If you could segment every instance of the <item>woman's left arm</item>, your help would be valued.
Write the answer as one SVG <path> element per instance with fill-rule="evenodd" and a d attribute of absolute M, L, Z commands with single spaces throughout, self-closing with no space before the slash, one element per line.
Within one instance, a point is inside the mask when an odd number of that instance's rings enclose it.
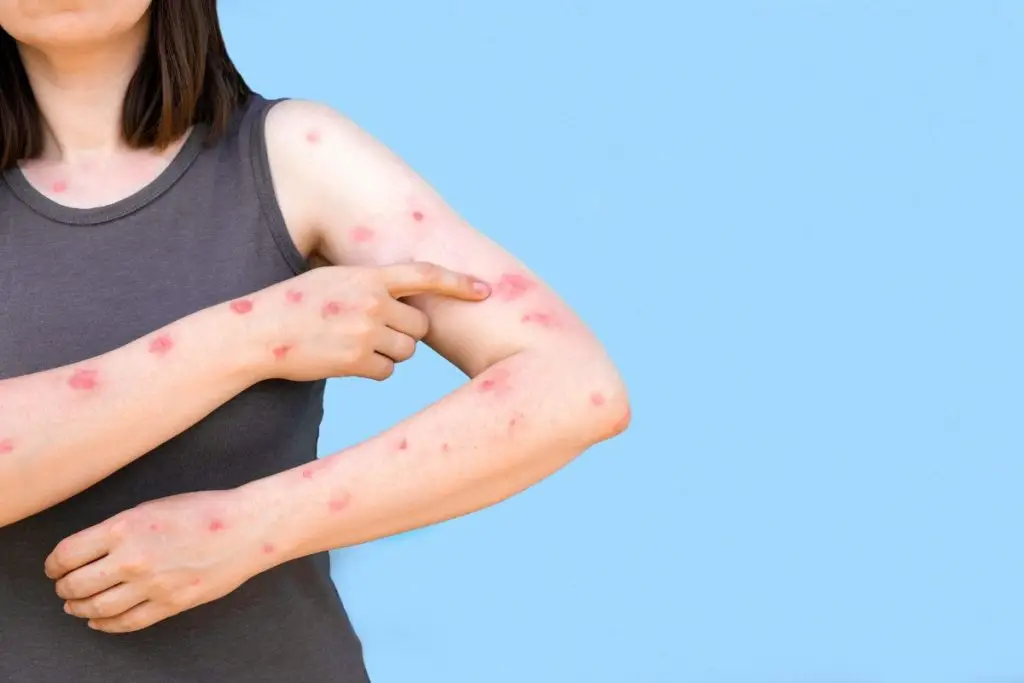
<path fill-rule="evenodd" d="M 136 631 L 182 611 L 225 595 L 252 576 L 289 560 L 320 551 L 349 546 L 460 516 L 501 501 L 541 480 L 596 443 L 622 432 L 630 422 L 630 407 L 624 383 L 598 341 L 570 309 L 525 266 L 456 216 L 425 182 L 386 149 L 338 113 L 314 103 L 291 101 L 276 105 L 267 117 L 267 138 L 274 184 L 282 211 L 299 247 L 337 265 L 374 265 L 425 260 L 490 281 L 493 294 L 483 303 L 462 303 L 424 296 L 405 300 L 428 313 L 431 327 L 425 342 L 472 378 L 466 385 L 380 435 L 304 467 L 280 473 L 231 491 L 185 494 L 144 504 L 63 540 L 47 560 L 46 569 L 71 614 L 90 620 L 91 627 L 110 632 Z M 77 558 L 103 558 L 88 564 Z"/>
<path fill-rule="evenodd" d="M 472 378 L 467 385 L 373 439 L 326 458 L 315 467 L 286 472 L 252 484 L 247 491 L 271 517 L 267 539 L 288 558 L 359 543 L 463 515 L 503 500 L 548 476 L 593 444 L 621 432 L 629 424 L 629 403 L 622 380 L 597 339 L 555 293 L 515 258 L 467 224 L 420 178 L 386 148 L 341 115 L 321 105 L 294 100 L 277 105 L 268 115 L 267 132 L 271 161 L 279 194 L 294 198 L 289 210 L 314 226 L 315 249 L 327 262 L 349 265 L 380 265 L 406 260 L 431 262 L 490 281 L 493 295 L 486 302 L 469 304 L 425 296 L 408 302 L 428 313 L 432 325 L 426 343 Z"/>

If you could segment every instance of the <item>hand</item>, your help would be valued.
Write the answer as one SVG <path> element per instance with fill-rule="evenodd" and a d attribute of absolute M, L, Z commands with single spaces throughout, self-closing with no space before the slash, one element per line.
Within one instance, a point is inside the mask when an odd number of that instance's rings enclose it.
<path fill-rule="evenodd" d="M 261 364 L 268 376 L 296 381 L 309 381 L 338 376 L 358 376 L 384 381 L 393 374 L 395 364 L 410 359 L 418 343 L 428 332 L 429 322 L 427 314 L 399 300 L 404 297 L 422 294 L 433 294 L 468 301 L 482 301 L 490 295 L 490 287 L 481 280 L 428 263 L 403 263 L 378 268 L 335 266 L 319 268 L 263 290 L 250 297 L 228 303 L 231 310 L 252 320 L 262 355 Z"/>
<path fill-rule="evenodd" d="M 90 628 L 117 634 L 138 630 L 186 610 L 227 595 L 250 578 L 273 565 L 265 560 L 276 552 L 260 535 L 257 511 L 248 509 L 235 491 L 215 491 L 179 495 L 145 503 L 61 541 L 45 562 L 45 574 L 56 581 L 56 593 L 65 600 L 65 612 L 89 620 Z"/>

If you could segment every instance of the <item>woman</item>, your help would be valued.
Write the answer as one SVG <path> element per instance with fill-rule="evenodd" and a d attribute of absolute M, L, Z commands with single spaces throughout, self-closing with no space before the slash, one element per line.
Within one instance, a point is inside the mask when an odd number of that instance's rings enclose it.
<path fill-rule="evenodd" d="M 596 340 L 558 298 L 518 261 L 459 219 L 410 169 L 344 117 L 322 105 L 301 101 L 268 102 L 250 91 L 226 55 L 212 0 L 0 0 L 0 508 L 0 680 L 13 683 L 366 681 L 361 649 L 330 580 L 327 551 L 420 527 L 492 505 L 540 480 L 595 443 L 625 429 L 630 411 L 622 381 Z M 317 462 L 315 456 L 325 377 L 385 378 L 412 354 L 421 339 L 470 376 L 467 385 L 373 439 Z"/>

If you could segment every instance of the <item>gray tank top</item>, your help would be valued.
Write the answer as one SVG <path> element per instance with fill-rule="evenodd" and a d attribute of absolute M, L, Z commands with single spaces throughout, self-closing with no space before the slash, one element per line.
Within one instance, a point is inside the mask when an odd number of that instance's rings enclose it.
<path fill-rule="evenodd" d="M 9 683 L 364 683 L 367 679 L 361 649 L 332 582 L 326 553 L 297 560 L 255 577 L 228 596 L 135 633 L 117 636 L 93 631 L 81 620 L 64 614 L 52 582 L 43 575 L 43 561 L 61 539 L 145 501 L 186 492 L 235 487 L 309 461 L 315 457 L 325 384 L 269 381 L 254 386 L 181 435 L 68 501 L 0 530 L 0 682 Z M 81 210 L 59 206 L 32 188 L 17 169 L 5 172 L 0 187 L 0 378 L 9 378 L 76 362 L 116 348 L 190 313 L 290 278 L 308 268 L 286 230 L 271 184 L 263 127 L 271 102 L 255 95 L 236 115 L 229 131 L 212 146 L 203 145 L 206 130 L 199 126 L 164 173 L 137 194 L 106 207 Z"/>

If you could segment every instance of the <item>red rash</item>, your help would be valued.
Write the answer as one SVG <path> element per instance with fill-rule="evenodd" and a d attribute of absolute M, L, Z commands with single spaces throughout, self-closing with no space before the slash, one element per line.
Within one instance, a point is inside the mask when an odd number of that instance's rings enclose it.
<path fill-rule="evenodd" d="M 318 470 L 325 468 L 329 465 L 325 460 L 320 460 L 318 459 L 303 469 L 302 474 L 303 478 L 308 479 L 312 479 Z"/>
<path fill-rule="evenodd" d="M 250 300 L 244 299 L 233 301 L 230 305 L 231 310 L 238 314 L 246 314 L 252 311 L 253 307 L 253 303 Z"/>
<path fill-rule="evenodd" d="M 316 130 L 312 130 L 307 133 L 306 138 L 309 143 L 313 144 L 317 144 L 320 140 L 320 132 Z"/>
<path fill-rule="evenodd" d="M 339 302 L 334 301 L 330 301 L 323 306 L 322 311 L 322 317 L 325 318 L 341 314 L 344 309 L 343 305 Z"/>
<path fill-rule="evenodd" d="M 14 449 L 14 445 L 12 439 L 0 439 L 0 454 L 7 454 L 12 453 Z"/>
<path fill-rule="evenodd" d="M 605 399 L 603 395 L 599 392 L 593 392 L 590 396 L 590 401 L 593 406 L 599 407 L 605 405 Z"/>
<path fill-rule="evenodd" d="M 264 554 L 270 554 L 274 553 L 276 549 L 273 545 L 269 543 L 265 543 L 262 548 Z"/>
<path fill-rule="evenodd" d="M 286 292 L 286 298 L 289 302 L 294 303 L 299 303 L 303 301 L 304 296 L 303 292 L 295 290 L 290 290 Z"/>
<path fill-rule="evenodd" d="M 373 230 L 364 226 L 358 226 L 352 229 L 351 234 L 353 241 L 359 243 L 363 243 L 371 241 L 375 234 Z"/>
<path fill-rule="evenodd" d="M 158 524 L 156 523 L 152 523 L 154 524 L 150 524 L 149 529 L 154 532 L 158 532 L 160 528 Z"/>
<path fill-rule="evenodd" d="M 273 354 L 276 359 L 281 360 L 285 358 L 291 349 L 291 346 L 283 345 L 273 349 Z"/>
<path fill-rule="evenodd" d="M 149 348 L 150 353 L 158 355 L 164 355 L 172 349 L 175 344 L 169 335 L 160 335 L 151 341 Z"/>
<path fill-rule="evenodd" d="M 398 449 L 401 450 L 406 450 L 408 447 L 408 443 L 407 439 L 403 438 L 398 445 Z"/>
<path fill-rule="evenodd" d="M 444 452 L 448 452 L 450 451 L 450 447 L 448 443 L 446 442 L 442 444 L 442 451 Z"/>
<path fill-rule="evenodd" d="M 535 287 L 536 283 L 522 275 L 511 273 L 506 273 L 500 279 L 494 289 L 494 293 L 502 300 L 507 301 L 511 301 L 519 299 Z"/>
<path fill-rule="evenodd" d="M 418 222 L 422 222 L 423 221 L 425 217 L 423 213 L 419 211 L 414 211 L 412 214 L 413 219 Z"/>
<path fill-rule="evenodd" d="M 556 321 L 553 315 L 541 312 L 533 312 L 525 315 L 521 318 L 521 322 L 525 324 L 536 324 L 542 327 L 551 328 L 556 326 Z"/>
<path fill-rule="evenodd" d="M 489 373 L 487 377 L 483 378 L 479 385 L 478 391 L 482 393 L 494 393 L 498 395 L 508 392 L 508 381 L 511 375 L 507 369 L 501 368 L 496 368 Z"/>
<path fill-rule="evenodd" d="M 195 586 L 199 586 L 202 582 L 201 578 L 194 578 L 190 583 L 190 585 Z"/>
<path fill-rule="evenodd" d="M 218 520 L 213 520 L 208 527 L 211 532 L 216 532 L 220 531 L 224 529 L 224 525 L 222 521 Z"/>
<path fill-rule="evenodd" d="M 52 187 L 53 193 L 62 193 L 67 191 L 68 187 L 67 181 L 61 180 L 55 182 Z"/>
<path fill-rule="evenodd" d="M 94 390 L 98 385 L 98 372 L 94 370 L 77 370 L 68 381 L 68 386 L 75 390 Z"/>
<path fill-rule="evenodd" d="M 348 493 L 344 493 L 339 496 L 331 499 L 328 503 L 329 509 L 333 512 L 339 512 L 343 510 L 348 506 L 350 497 Z"/>

